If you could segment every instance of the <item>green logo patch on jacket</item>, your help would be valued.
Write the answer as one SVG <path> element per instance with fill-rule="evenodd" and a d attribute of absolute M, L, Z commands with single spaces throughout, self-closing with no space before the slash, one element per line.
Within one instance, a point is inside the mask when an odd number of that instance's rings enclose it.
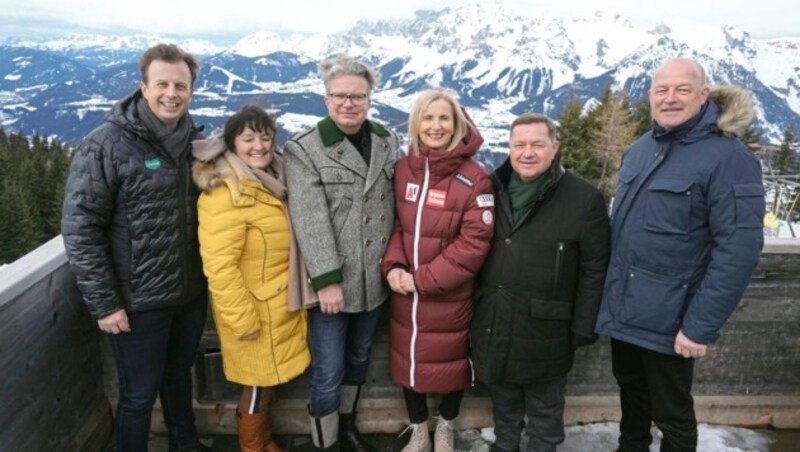
<path fill-rule="evenodd" d="M 155 171 L 159 169 L 161 165 L 161 163 L 160 159 L 156 157 L 157 158 L 146 159 L 144 163 L 146 167 L 147 168 L 152 171 Z"/>

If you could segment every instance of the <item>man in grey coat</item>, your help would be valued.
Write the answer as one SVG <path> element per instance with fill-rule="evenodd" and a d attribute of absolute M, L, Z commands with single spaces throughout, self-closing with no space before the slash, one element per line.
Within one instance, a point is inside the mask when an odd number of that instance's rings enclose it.
<path fill-rule="evenodd" d="M 365 382 L 372 342 L 380 315 L 379 308 L 388 297 L 388 289 L 380 274 L 379 265 L 394 224 L 394 208 L 392 178 L 399 144 L 396 136 L 381 125 L 366 118 L 370 105 L 370 95 L 376 83 L 376 74 L 372 68 L 346 56 L 340 56 L 320 63 L 320 75 L 326 87 L 325 101 L 329 114 L 314 127 L 293 137 L 285 146 L 287 181 L 292 222 L 313 287 L 319 298 L 319 305 L 308 309 L 312 363 L 309 407 L 314 445 L 319 450 L 329 450 L 337 444 L 342 451 L 368 451 L 374 449 L 365 442 L 355 427 L 356 406 L 361 386 Z"/>

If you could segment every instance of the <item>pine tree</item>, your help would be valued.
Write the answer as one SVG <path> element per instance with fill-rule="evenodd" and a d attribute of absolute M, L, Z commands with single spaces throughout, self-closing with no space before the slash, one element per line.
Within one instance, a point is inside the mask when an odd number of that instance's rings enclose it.
<path fill-rule="evenodd" d="M 780 174 L 784 174 L 794 162 L 794 158 L 797 138 L 795 132 L 795 125 L 790 123 L 784 131 L 782 141 L 776 157 L 775 167 Z"/>
<path fill-rule="evenodd" d="M 615 188 L 622 155 L 632 142 L 634 138 L 635 124 L 631 122 L 630 105 L 625 92 L 613 95 L 608 87 L 600 104 L 592 113 L 594 127 L 590 132 L 592 143 L 592 150 L 601 166 L 597 186 L 608 200 L 612 196 Z"/>
<path fill-rule="evenodd" d="M 34 215 L 22 188 L 15 181 L 7 180 L 0 185 L 0 226 L 0 263 L 7 263 L 12 262 L 40 244 L 37 236 Z"/>
<path fill-rule="evenodd" d="M 14 260 L 60 233 L 60 218 L 66 180 L 68 174 L 71 156 L 58 141 L 49 141 L 37 136 L 32 137 L 30 141 L 21 133 L 13 133 L 8 135 L 0 128 L 0 219 L 0 262 L 9 262 Z"/>
<path fill-rule="evenodd" d="M 631 120 L 634 126 L 633 137 L 639 137 L 651 130 L 652 126 L 651 110 L 648 96 L 643 96 L 636 104 L 631 114 Z"/>
<path fill-rule="evenodd" d="M 582 116 L 582 108 L 578 100 L 573 96 L 558 119 L 559 125 L 559 137 L 560 145 L 559 150 L 561 162 L 567 169 L 589 180 L 593 180 L 598 177 L 597 168 L 597 163 L 589 150 L 590 142 L 586 121 Z"/>
<path fill-rule="evenodd" d="M 762 136 L 762 134 L 759 129 L 756 128 L 755 124 L 750 124 L 743 134 L 741 138 L 742 142 L 750 149 L 755 152 L 761 151 L 762 147 L 760 143 Z"/>

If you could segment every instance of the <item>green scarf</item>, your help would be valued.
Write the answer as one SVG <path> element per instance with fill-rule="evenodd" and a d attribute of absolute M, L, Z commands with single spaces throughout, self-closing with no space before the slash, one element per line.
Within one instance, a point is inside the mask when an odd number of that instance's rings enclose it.
<path fill-rule="evenodd" d="M 508 187 L 508 193 L 512 208 L 514 224 L 519 221 L 541 195 L 547 182 L 550 178 L 550 173 L 549 171 L 529 182 L 524 182 L 516 172 L 512 172 Z"/>

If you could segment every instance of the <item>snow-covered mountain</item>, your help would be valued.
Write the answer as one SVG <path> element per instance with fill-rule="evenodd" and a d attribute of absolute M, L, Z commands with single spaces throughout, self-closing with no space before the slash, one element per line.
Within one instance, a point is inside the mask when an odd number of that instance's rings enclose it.
<path fill-rule="evenodd" d="M 570 97 L 593 103 L 608 83 L 616 90 L 626 89 L 635 101 L 649 89 L 649 74 L 666 58 L 685 55 L 702 61 L 713 84 L 734 83 L 754 91 L 760 127 L 766 140 L 777 142 L 785 125 L 800 120 L 800 38 L 756 40 L 743 30 L 731 26 L 713 27 L 689 22 L 660 24 L 651 28 L 638 26 L 620 16 L 600 12 L 579 17 L 557 16 L 541 10 L 520 10 L 501 1 L 488 1 L 453 9 L 417 12 L 412 19 L 361 21 L 345 33 L 282 35 L 268 31 L 254 32 L 226 49 L 199 39 L 178 43 L 201 57 L 203 63 L 192 108 L 194 118 L 211 132 L 220 129 L 228 115 L 247 102 L 263 103 L 278 113 L 283 138 L 311 124 L 324 114 L 323 88 L 316 74 L 316 63 L 326 56 L 344 52 L 368 61 L 380 71 L 382 78 L 373 102 L 373 116 L 402 131 L 415 93 L 428 86 L 444 86 L 457 92 L 486 137 L 488 150 L 503 150 L 508 125 L 516 114 L 526 111 L 540 111 L 557 117 Z M 103 113 L 116 99 L 135 89 L 139 78 L 136 63 L 141 50 L 161 40 L 157 37 L 76 36 L 42 42 L 16 41 L 0 46 L 0 123 L 7 128 L 76 141 L 100 122 Z"/>

